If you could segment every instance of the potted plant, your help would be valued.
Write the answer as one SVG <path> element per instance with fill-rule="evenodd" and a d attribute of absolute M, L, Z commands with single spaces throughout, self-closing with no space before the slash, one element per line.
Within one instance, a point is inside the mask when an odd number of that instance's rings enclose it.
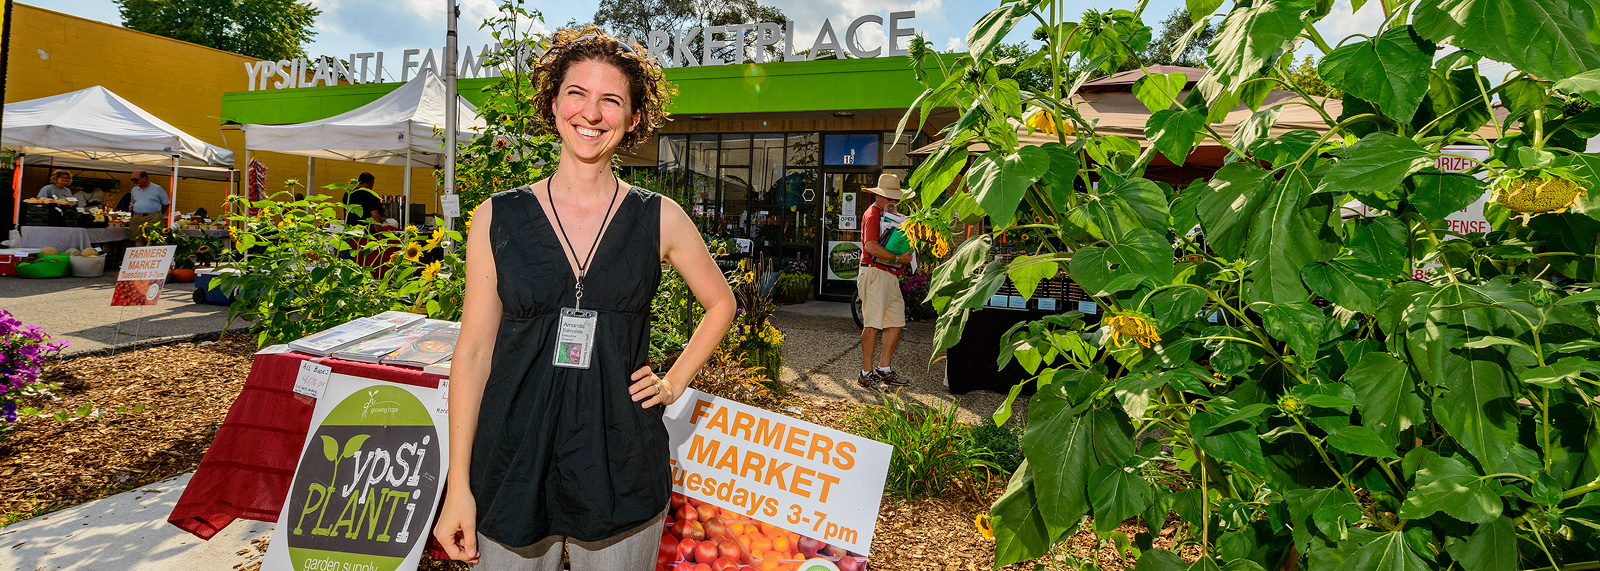
<path fill-rule="evenodd" d="M 775 283 L 774 296 L 784 303 L 802 303 L 808 300 L 811 295 L 815 277 L 810 271 L 808 262 L 797 259 L 785 261 Z"/>

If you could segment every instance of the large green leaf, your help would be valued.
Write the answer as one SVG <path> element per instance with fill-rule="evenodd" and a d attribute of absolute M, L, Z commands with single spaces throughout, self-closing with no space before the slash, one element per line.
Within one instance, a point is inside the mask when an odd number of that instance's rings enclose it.
<path fill-rule="evenodd" d="M 1341 510 L 1347 506 L 1360 507 L 1355 499 L 1344 487 L 1318 489 L 1295 489 L 1286 491 L 1285 495 L 1291 519 L 1293 543 L 1305 552 L 1318 536 L 1330 540 L 1337 540 L 1343 535 L 1339 525 L 1327 526 L 1319 524 L 1314 516 L 1319 513 L 1327 513 L 1331 510 Z"/>
<path fill-rule="evenodd" d="M 1018 206 L 1031 185 L 1040 179 L 1050 165 L 1050 156 L 1037 146 L 1023 146 L 1012 155 L 1002 155 L 995 151 L 990 151 L 979 157 L 970 170 L 968 180 L 973 196 L 990 217 L 996 229 L 1002 229 L 1011 225 Z"/>
<path fill-rule="evenodd" d="M 1130 289 L 1145 281 L 1165 283 L 1170 280 L 1173 272 L 1173 259 L 1172 248 L 1161 234 L 1149 229 L 1139 228 L 1129 233 L 1124 242 L 1107 247 L 1090 247 L 1081 249 L 1075 253 L 1069 265 L 1069 273 L 1076 282 L 1093 295 L 1104 295 Z"/>
<path fill-rule="evenodd" d="M 1024 460 L 1022 464 L 1013 474 L 1002 497 L 990 508 L 995 537 L 995 563 L 998 567 L 1042 556 L 1053 541 L 1054 536 L 1047 533 L 1034 485 L 1035 478 L 1028 461 Z"/>
<path fill-rule="evenodd" d="M 1091 502 L 1094 508 L 1094 516 L 1096 530 L 1102 533 L 1114 530 L 1126 519 L 1137 515 L 1150 505 L 1152 497 L 1152 487 L 1137 470 L 1128 469 L 1116 464 L 1103 464 L 1096 469 L 1089 476 Z"/>
<path fill-rule="evenodd" d="M 1234 148 L 1244 150 L 1249 149 L 1259 140 L 1264 139 L 1270 136 L 1272 127 L 1276 124 L 1284 109 L 1284 105 L 1277 104 L 1256 111 L 1243 121 L 1238 124 L 1230 141 Z M 1297 153 L 1293 158 L 1298 159 L 1299 155 Z M 1276 164 L 1280 161 L 1268 161 Z"/>
<path fill-rule="evenodd" d="M 1028 403 L 1029 428 L 1022 438 L 1022 448 L 1036 474 L 1034 482 L 1041 515 L 1051 538 L 1076 527 L 1079 519 L 1087 512 L 1089 505 L 1087 497 L 1088 475 L 1095 467 L 1090 439 L 1093 420 L 1088 413 L 1073 411 L 1074 403 L 1064 383 L 1052 383 L 1042 387 Z"/>
<path fill-rule="evenodd" d="M 1081 165 L 1077 155 L 1072 150 L 1058 142 L 1048 142 L 1039 146 L 1050 158 L 1050 165 L 1042 179 L 1051 186 L 1051 200 L 1057 211 L 1063 212 L 1067 210 L 1070 199 L 1074 192 L 1074 180 L 1077 176 Z"/>
<path fill-rule="evenodd" d="M 1600 33 L 1600 11 L 1593 0 L 1442 0 L 1418 4 L 1412 19 L 1418 34 L 1433 41 L 1466 49 L 1548 80 L 1560 80 L 1600 67 L 1600 53 L 1596 49 L 1593 38 Z"/>
<path fill-rule="evenodd" d="M 1250 163 L 1236 162 L 1224 166 L 1214 174 L 1205 188 L 1190 188 L 1188 192 L 1200 192 L 1196 210 L 1204 231 L 1205 240 L 1220 256 L 1232 259 L 1239 258 L 1243 253 L 1251 221 L 1259 214 L 1258 209 L 1267 194 L 1270 173 Z"/>
<path fill-rule="evenodd" d="M 1376 311 L 1387 284 L 1376 276 L 1384 273 L 1375 266 L 1354 258 L 1342 257 L 1326 262 L 1314 262 L 1301 269 L 1301 276 L 1306 286 L 1314 293 L 1342 307 L 1361 313 L 1372 313 Z"/>
<path fill-rule="evenodd" d="M 1266 67 L 1275 64 L 1279 58 L 1295 49 L 1297 36 L 1309 23 L 1304 16 L 1316 7 L 1316 0 L 1262 0 L 1254 3 L 1238 3 L 1222 23 L 1217 34 L 1210 44 L 1207 57 L 1211 70 L 1197 87 L 1213 102 L 1222 92 L 1235 90 L 1247 79 Z"/>
<path fill-rule="evenodd" d="M 967 33 L 966 39 L 969 55 L 974 61 L 982 61 L 994 47 L 1000 44 L 1017 23 L 1028 16 L 1030 12 L 1043 3 L 1043 0 L 1019 0 L 1012 3 L 1001 5 L 982 16 Z"/>
<path fill-rule="evenodd" d="M 1213 14 L 1224 2 L 1224 0 L 1186 0 L 1185 5 L 1192 19 L 1198 21 L 1206 18 Z"/>
<path fill-rule="evenodd" d="M 1324 339 L 1328 321 L 1322 310 L 1305 301 L 1294 301 L 1283 303 L 1270 303 L 1252 306 L 1252 309 L 1262 317 L 1263 326 L 1274 338 L 1284 341 L 1293 352 L 1304 362 L 1309 362 L 1315 359 L 1320 343 Z"/>
<path fill-rule="evenodd" d="M 1148 120 L 1145 131 L 1147 139 L 1151 141 L 1154 147 L 1176 165 L 1183 165 L 1195 142 L 1195 135 L 1205 127 L 1205 112 L 1203 108 L 1194 107 L 1186 110 L 1167 109 L 1155 112 Z"/>
<path fill-rule="evenodd" d="M 1175 72 L 1166 74 L 1148 74 L 1143 76 L 1134 83 L 1132 90 L 1136 98 L 1152 113 L 1169 110 L 1177 100 L 1187 81 L 1187 77 L 1184 73 Z"/>
<path fill-rule="evenodd" d="M 1340 158 L 1326 174 L 1319 185 L 1318 192 L 1341 192 L 1350 193 L 1360 198 L 1396 192 L 1400 184 L 1409 175 L 1434 164 L 1435 160 L 1428 151 L 1410 139 L 1383 132 L 1378 132 L 1366 136 L 1355 145 L 1332 153 Z"/>
<path fill-rule="evenodd" d="M 1398 458 L 1394 445 L 1386 444 L 1373 429 L 1366 426 L 1356 425 L 1343 427 L 1329 434 L 1325 442 L 1334 448 L 1349 454 L 1379 458 Z"/>
<path fill-rule="evenodd" d="M 1018 257 L 1007 266 L 1007 274 L 1025 299 L 1031 299 L 1038 283 L 1043 280 L 1052 278 L 1058 273 L 1059 265 L 1054 254 L 1042 254 Z"/>
<path fill-rule="evenodd" d="M 1354 390 L 1362 416 L 1362 424 L 1372 429 L 1391 448 L 1399 445 L 1398 435 L 1405 430 L 1425 420 L 1424 400 L 1416 393 L 1416 384 L 1409 367 L 1406 363 L 1386 353 L 1372 352 L 1362 357 L 1360 361 L 1346 373 L 1343 379 Z"/>
<path fill-rule="evenodd" d="M 967 151 L 965 145 L 943 149 L 916 171 L 921 177 L 914 176 L 910 183 L 924 207 L 931 207 L 956 180 L 961 173 L 966 169 L 970 155 Z"/>
<path fill-rule="evenodd" d="M 1318 72 L 1329 85 L 1376 104 L 1384 114 L 1401 122 L 1410 122 L 1429 88 L 1429 73 L 1435 46 L 1413 33 L 1412 26 L 1398 26 L 1365 41 L 1347 44 L 1332 51 L 1319 63 Z"/>
<path fill-rule="evenodd" d="M 1500 517 L 1505 505 L 1500 497 L 1501 485 L 1493 479 L 1481 476 L 1465 463 L 1457 459 L 1424 452 L 1426 457 L 1416 474 L 1416 486 L 1406 498 L 1399 511 L 1399 517 L 1409 519 L 1425 518 L 1440 510 L 1453 517 L 1471 523 L 1486 523 Z"/>
<path fill-rule="evenodd" d="M 1514 571 L 1518 569 L 1519 551 L 1515 528 L 1510 518 L 1502 516 L 1488 523 L 1480 525 L 1466 541 L 1448 544 L 1445 550 L 1467 571 Z"/>
<path fill-rule="evenodd" d="M 1592 70 L 1556 82 L 1553 87 L 1558 90 L 1581 96 L 1591 103 L 1600 104 L 1600 70 Z"/>
<path fill-rule="evenodd" d="M 1407 277 L 1407 266 L 1406 244 L 1407 232 L 1403 224 L 1397 218 L 1385 216 L 1383 217 L 1361 217 L 1346 222 L 1345 226 L 1346 238 L 1345 242 L 1357 259 L 1371 264 L 1382 272 L 1375 276 L 1395 279 Z"/>
<path fill-rule="evenodd" d="M 1443 226 L 1445 217 L 1465 208 L 1484 195 L 1486 188 L 1483 181 L 1475 177 L 1462 174 L 1438 172 L 1430 168 L 1414 174 L 1407 181 L 1410 191 L 1407 199 L 1414 208 L 1425 217 L 1435 221 L 1436 226 Z"/>
<path fill-rule="evenodd" d="M 1456 130 L 1473 132 L 1487 123 L 1490 118 L 1489 106 L 1482 101 L 1480 85 L 1490 85 L 1489 81 L 1470 68 L 1453 70 L 1446 74 L 1437 67 L 1429 73 L 1429 86 L 1427 95 L 1422 107 L 1413 119 L 1413 125 L 1420 129 L 1429 122 L 1466 104 L 1471 100 L 1473 104 L 1465 110 L 1436 124 L 1435 129 L 1425 134 L 1432 135 L 1447 133 Z"/>
<path fill-rule="evenodd" d="M 1172 551 L 1161 549 L 1145 550 L 1138 559 L 1132 571 L 1183 571 L 1187 567 L 1180 555 Z"/>
<path fill-rule="evenodd" d="M 1221 426 L 1215 423 L 1223 418 L 1221 414 L 1208 412 L 1195 413 L 1190 419 L 1190 429 L 1201 449 L 1218 460 L 1232 462 L 1254 473 L 1260 474 L 1268 471 L 1256 427 L 1249 422 L 1240 421 Z"/>
<path fill-rule="evenodd" d="M 1414 303 L 1424 308 L 1411 314 L 1405 338 L 1407 349 L 1422 380 L 1443 393 L 1434 400 L 1433 412 L 1442 427 L 1485 467 L 1499 467 L 1510 456 L 1510 445 L 1517 441 L 1517 414 L 1511 395 L 1504 359 L 1505 347 L 1475 347 L 1473 342 L 1489 336 L 1517 337 L 1516 331 L 1507 329 L 1517 322 L 1497 308 L 1467 306 L 1496 303 L 1496 297 L 1510 299 L 1506 280 L 1499 280 L 1484 285 L 1446 284 L 1416 299 Z"/>
<path fill-rule="evenodd" d="M 1337 571 L 1428 571 L 1429 567 L 1424 560 L 1411 550 L 1402 531 L 1394 531 L 1381 534 L 1369 541 L 1360 549 L 1346 559 Z"/>
<path fill-rule="evenodd" d="M 1300 270 L 1309 263 L 1330 258 L 1338 246 L 1337 239 L 1327 222 L 1332 208 L 1327 196 L 1311 197 L 1309 182 L 1303 172 L 1294 169 L 1273 184 L 1250 223 L 1250 232 L 1246 246 L 1246 257 L 1248 261 L 1246 299 L 1250 302 L 1288 303 L 1305 301 L 1309 296 L 1300 278 Z"/>
<path fill-rule="evenodd" d="M 1144 226 L 1161 232 L 1166 230 L 1171 224 L 1171 216 L 1165 194 L 1155 182 L 1144 178 L 1132 178 L 1125 181 L 1110 191 L 1110 194 L 1123 199 L 1135 215 Z"/>

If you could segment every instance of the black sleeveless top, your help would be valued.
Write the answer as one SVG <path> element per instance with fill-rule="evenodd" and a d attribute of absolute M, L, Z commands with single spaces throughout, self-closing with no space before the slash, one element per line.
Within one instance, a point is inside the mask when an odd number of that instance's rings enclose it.
<path fill-rule="evenodd" d="M 587 272 L 582 309 L 598 311 L 597 326 L 589 369 L 556 368 L 552 363 L 560 310 L 575 305 L 575 278 L 556 230 L 529 187 L 494 194 L 491 239 L 503 312 L 481 405 L 472 454 L 470 485 L 477 504 L 478 531 L 497 542 L 520 548 L 556 534 L 587 542 L 605 539 L 649 521 L 667 506 L 670 490 L 669 450 L 662 405 L 645 409 L 630 399 L 631 372 L 647 364 L 651 301 L 660 279 L 659 195 L 631 186 L 601 237 Z"/>

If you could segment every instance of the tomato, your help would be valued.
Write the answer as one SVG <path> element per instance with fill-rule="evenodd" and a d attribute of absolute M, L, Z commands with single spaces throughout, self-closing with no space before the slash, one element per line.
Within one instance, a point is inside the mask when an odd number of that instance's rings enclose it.
<path fill-rule="evenodd" d="M 693 567 L 693 571 L 712 571 L 711 567 L 707 564 L 701 563 L 702 564 L 697 564 Z"/>
<path fill-rule="evenodd" d="M 726 557 L 720 557 L 713 561 L 712 566 L 712 571 L 727 571 L 731 570 L 736 571 L 738 566 L 734 560 Z"/>
<path fill-rule="evenodd" d="M 729 539 L 722 539 L 716 543 L 720 557 L 730 559 L 736 561 L 740 558 L 740 548 L 736 541 Z"/>
<path fill-rule="evenodd" d="M 666 557 L 670 559 L 675 559 L 678 553 L 678 539 L 670 535 L 662 535 L 658 551 L 658 555 Z"/>
<path fill-rule="evenodd" d="M 682 538 L 679 542 L 677 548 L 678 559 L 685 561 L 693 561 L 693 556 L 697 541 L 691 538 Z"/>
<path fill-rule="evenodd" d="M 707 535 L 704 528 L 700 522 L 691 522 L 688 526 L 688 532 L 689 536 L 698 541 L 707 539 Z"/>
<path fill-rule="evenodd" d="M 708 504 L 701 504 L 696 508 L 698 513 L 699 519 L 703 521 L 709 520 L 717 515 L 717 508 Z"/>
<path fill-rule="evenodd" d="M 669 505 L 671 511 L 675 511 L 683 506 L 687 504 L 687 498 L 681 494 L 673 493 L 670 497 Z"/>
<path fill-rule="evenodd" d="M 802 536 L 797 543 L 797 549 L 808 558 L 816 557 L 824 544 L 817 540 L 808 537 Z"/>
<path fill-rule="evenodd" d="M 861 571 L 862 567 L 860 561 L 853 557 L 843 557 L 838 560 L 838 566 L 841 571 Z"/>
<path fill-rule="evenodd" d="M 690 522 L 700 520 L 699 513 L 691 506 L 686 505 L 680 507 L 677 513 L 676 521 L 683 522 Z"/>
<path fill-rule="evenodd" d="M 695 555 L 694 559 L 699 562 L 709 564 L 719 557 L 719 552 L 717 547 L 713 542 L 706 541 L 704 542 L 698 542 L 695 546 Z"/>
<path fill-rule="evenodd" d="M 719 517 L 711 517 L 704 520 L 704 526 L 708 537 L 715 538 L 720 538 L 728 536 L 730 531 L 726 523 Z"/>

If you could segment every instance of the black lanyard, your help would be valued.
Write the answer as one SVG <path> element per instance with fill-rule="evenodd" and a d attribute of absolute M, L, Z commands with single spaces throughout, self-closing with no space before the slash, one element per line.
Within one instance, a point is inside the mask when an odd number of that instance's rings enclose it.
<path fill-rule="evenodd" d="M 598 245 L 604 236 L 620 187 L 620 183 L 613 174 L 614 186 L 614 191 L 601 225 L 587 255 L 583 260 L 578 262 L 578 272 L 576 276 L 575 309 L 580 308 L 583 295 L 583 282 L 586 275 L 587 267 L 592 260 Z M 551 190 L 553 185 L 554 173 L 547 184 L 547 197 L 550 203 L 550 209 L 554 216 L 564 247 L 564 252 L 570 250 L 576 261 L 576 251 L 564 230 Z"/>

